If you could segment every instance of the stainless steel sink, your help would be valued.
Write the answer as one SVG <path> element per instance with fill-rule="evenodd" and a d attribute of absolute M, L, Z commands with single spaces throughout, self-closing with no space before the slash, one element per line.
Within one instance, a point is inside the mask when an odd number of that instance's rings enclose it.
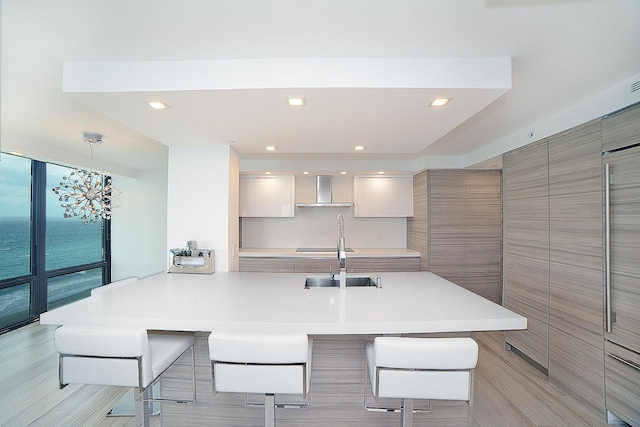
<path fill-rule="evenodd" d="M 305 289 L 308 289 L 312 287 L 339 287 L 339 282 L 335 277 L 325 275 L 323 276 L 306 276 Z M 368 276 L 347 276 L 346 283 L 346 287 L 363 286 L 371 286 L 376 287 L 376 281 Z"/>

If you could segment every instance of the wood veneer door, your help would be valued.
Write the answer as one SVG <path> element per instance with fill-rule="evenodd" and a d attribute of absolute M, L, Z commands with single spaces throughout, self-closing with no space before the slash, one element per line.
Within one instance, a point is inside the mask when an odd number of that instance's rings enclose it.
<path fill-rule="evenodd" d="M 509 152 L 503 156 L 503 226 L 504 230 L 503 259 L 503 305 L 528 319 L 528 330 L 505 332 L 505 341 L 516 348 L 544 368 L 548 368 L 549 265 L 548 157 L 547 142 L 543 140 Z"/>
<path fill-rule="evenodd" d="M 496 303 L 501 302 L 502 274 L 502 173 L 498 170 L 479 170 L 475 171 L 457 170 L 431 170 L 428 176 L 428 217 L 429 231 L 428 236 L 429 270 L 463 287 Z"/>
<path fill-rule="evenodd" d="M 466 217 L 465 196 L 465 174 L 463 170 L 429 170 L 428 180 L 429 262 L 429 270 L 461 286 L 466 287 L 465 258 L 466 233 L 465 228 Z"/>
<path fill-rule="evenodd" d="M 611 333 L 605 333 L 607 339 L 640 353 L 640 189 L 640 146 L 607 155 L 603 157 L 604 162 L 610 165 L 611 186 L 610 184 L 611 211 L 611 302 L 613 319 Z"/>
<path fill-rule="evenodd" d="M 604 418 L 604 370 L 603 347 L 603 263 L 601 141 L 601 122 L 599 119 L 571 129 L 549 139 L 549 199 L 550 233 L 549 366 L 548 373 L 550 378 L 594 411 L 595 415 Z"/>
<path fill-rule="evenodd" d="M 498 170 L 478 170 L 476 171 L 465 171 L 466 182 L 465 267 L 465 276 L 466 288 L 500 305 L 502 297 L 502 172 Z"/>

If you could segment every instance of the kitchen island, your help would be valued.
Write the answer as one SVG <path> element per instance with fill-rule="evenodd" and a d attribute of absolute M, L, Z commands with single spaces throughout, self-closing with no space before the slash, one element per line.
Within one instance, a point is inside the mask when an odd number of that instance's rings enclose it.
<path fill-rule="evenodd" d="M 211 392 L 211 376 L 206 339 L 209 331 L 262 332 L 266 333 L 303 332 L 311 335 L 314 340 L 310 409 L 281 409 L 276 412 L 280 426 L 314 425 L 351 426 L 356 425 L 385 426 L 396 423 L 397 414 L 363 412 L 364 369 L 363 342 L 380 334 L 423 334 L 469 335 L 477 331 L 525 329 L 527 319 L 429 272 L 391 273 L 371 273 L 372 278 L 381 277 L 382 287 L 324 288 L 304 289 L 305 274 L 296 274 L 219 272 L 211 275 L 197 275 L 161 273 L 42 314 L 40 323 L 138 327 L 155 330 L 196 331 L 196 351 L 198 379 L 198 403 L 194 405 L 166 405 L 163 409 L 165 425 L 260 425 L 263 414 L 259 408 L 244 407 L 244 396 L 221 394 L 214 398 Z M 416 425 L 423 418 L 446 420 L 446 425 L 464 425 L 464 408 L 454 402 L 434 403 L 431 414 L 416 414 Z M 189 388 L 188 360 L 184 359 L 170 369 L 163 381 L 163 387 L 172 391 Z M 297 402 L 296 397 L 278 396 L 286 401 Z"/>

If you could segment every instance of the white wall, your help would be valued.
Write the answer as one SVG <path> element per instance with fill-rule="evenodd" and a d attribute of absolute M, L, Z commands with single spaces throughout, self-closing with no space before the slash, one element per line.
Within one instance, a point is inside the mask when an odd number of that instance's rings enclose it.
<path fill-rule="evenodd" d="M 565 109 L 542 120 L 531 124 L 519 131 L 464 156 L 464 166 L 469 166 L 547 137 L 608 114 L 640 101 L 640 91 L 631 92 L 631 84 L 640 80 L 640 73 L 625 80 Z"/>
<path fill-rule="evenodd" d="M 139 171 L 137 178 L 130 178 L 114 176 L 113 181 L 115 186 L 122 190 L 121 200 L 123 204 L 122 208 L 114 209 L 112 215 L 112 280 L 119 280 L 131 276 L 143 277 L 166 270 L 167 219 L 166 215 L 167 197 L 167 172 L 166 168 L 149 171 Z"/>
<path fill-rule="evenodd" d="M 239 271 L 239 225 L 239 159 L 238 155 L 234 150 L 230 150 L 229 157 L 229 170 L 228 225 L 228 271 Z"/>
<path fill-rule="evenodd" d="M 237 156 L 230 146 L 208 146 L 171 147 L 169 151 L 167 219 L 167 234 L 166 259 L 168 264 L 168 250 L 172 248 L 184 248 L 188 240 L 198 241 L 198 248 L 215 250 L 215 271 L 227 271 L 236 264 L 231 261 L 233 245 L 237 243 L 238 226 L 237 177 L 238 163 Z"/>
<path fill-rule="evenodd" d="M 242 218 L 243 247 L 278 248 L 317 247 L 335 247 L 337 243 L 337 214 L 343 214 L 345 221 L 345 234 L 347 247 L 356 248 L 406 248 L 406 218 L 353 218 L 353 207 L 330 208 L 296 208 L 296 218 Z"/>

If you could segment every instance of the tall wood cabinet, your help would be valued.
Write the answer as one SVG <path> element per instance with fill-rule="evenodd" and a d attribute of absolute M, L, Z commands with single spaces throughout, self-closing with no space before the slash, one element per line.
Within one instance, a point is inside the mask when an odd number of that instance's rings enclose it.
<path fill-rule="evenodd" d="M 603 336 L 602 332 L 603 302 L 602 177 L 600 164 L 601 123 L 598 119 L 505 154 L 503 158 L 504 188 L 504 305 L 528 318 L 528 330 L 505 332 L 505 341 L 547 370 L 550 379 L 603 418 L 604 400 Z"/>
<path fill-rule="evenodd" d="M 603 263 L 601 143 L 601 121 L 598 119 L 549 138 L 549 235 L 550 239 L 549 304 L 549 378 L 569 391 L 597 414 L 602 416 L 604 405 L 603 314 Z"/>
<path fill-rule="evenodd" d="M 502 175 L 500 170 L 430 170 L 414 175 L 414 217 L 407 222 L 408 238 L 408 247 L 421 252 L 421 269 L 431 271 L 479 295 L 498 303 L 501 299 L 502 205 Z"/>
<path fill-rule="evenodd" d="M 548 187 L 548 149 L 546 139 L 504 154 L 503 162 L 504 207 L 503 211 L 504 235 L 503 262 L 504 266 L 503 289 L 503 306 L 527 317 L 528 329 L 523 331 L 509 331 L 504 333 L 506 342 L 525 354 L 544 369 L 548 369 L 549 271 L 549 210 Z"/>
<path fill-rule="evenodd" d="M 413 176 L 413 196 L 414 216 L 407 219 L 407 247 L 420 252 L 420 263 L 419 267 L 422 272 L 428 270 L 429 262 L 428 242 L 427 195 L 427 178 L 428 172 L 425 170 L 418 173 Z"/>
<path fill-rule="evenodd" d="M 633 426 L 640 426 L 640 262 L 640 175 L 640 104 L 609 115 L 603 120 L 603 167 L 608 178 L 605 182 L 605 193 L 608 197 L 610 209 L 604 209 L 609 240 L 605 254 L 609 268 L 606 276 L 609 280 L 606 309 L 605 348 L 605 393 L 607 410 Z"/>

